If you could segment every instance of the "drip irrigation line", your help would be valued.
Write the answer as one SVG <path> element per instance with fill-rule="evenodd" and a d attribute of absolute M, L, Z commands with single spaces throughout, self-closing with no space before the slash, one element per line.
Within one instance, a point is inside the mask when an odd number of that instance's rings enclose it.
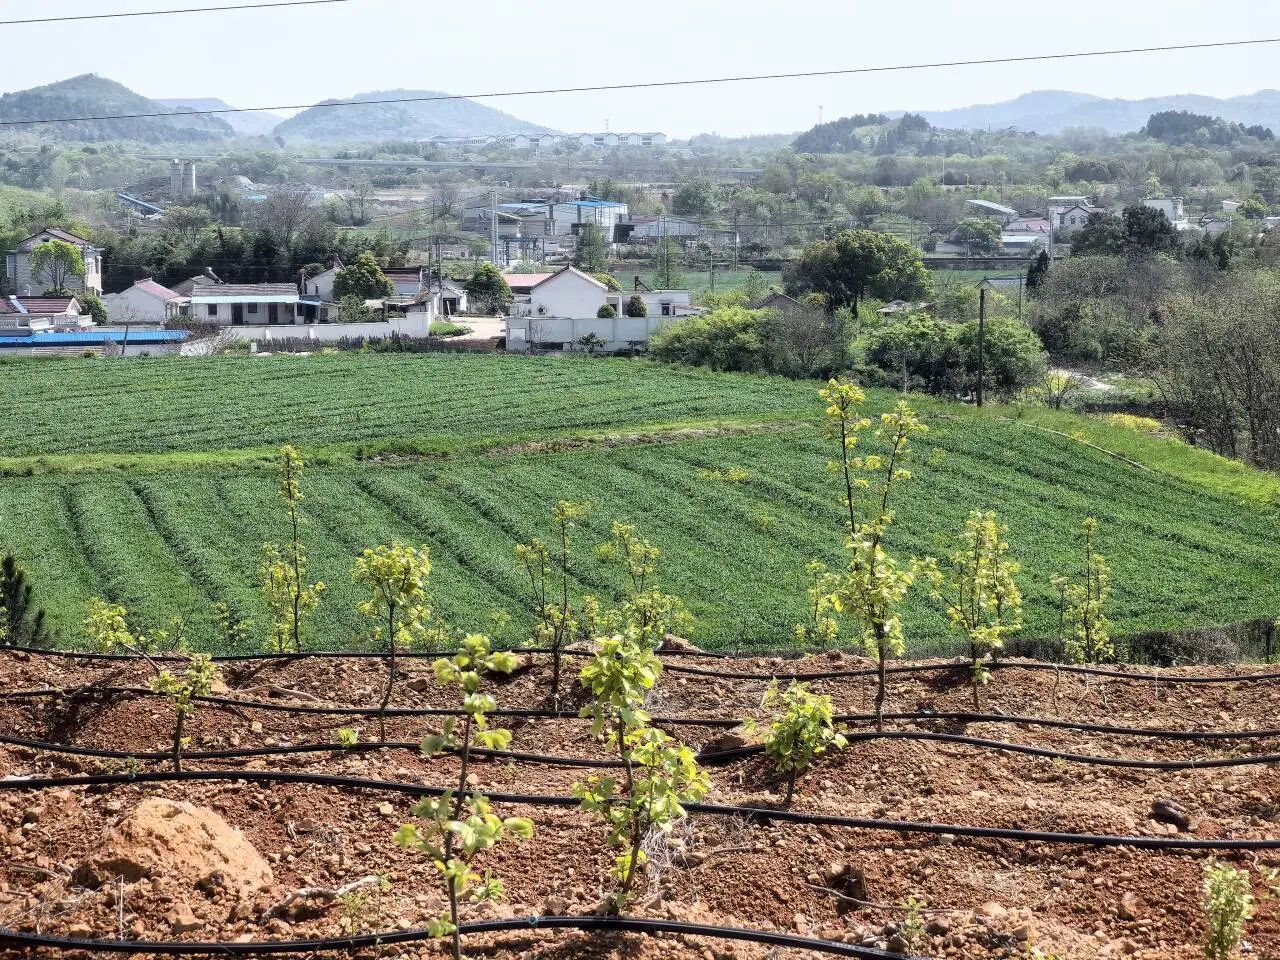
<path fill-rule="evenodd" d="M 1014 714 L 918 711 L 914 712 L 885 712 L 884 719 L 911 722 L 948 721 L 952 722 L 1030 725 L 1108 735 L 1187 741 L 1280 739 L 1280 728 L 1233 730 L 1183 730 L 1110 725 Z M 455 708 L 388 707 L 385 712 L 376 707 L 357 707 L 336 705 L 276 703 L 210 695 L 193 699 L 211 705 L 241 709 L 305 715 L 377 716 L 384 713 L 389 717 L 462 717 L 465 711 Z M 667 716 L 659 715 L 652 718 L 657 725 L 732 729 L 742 724 L 742 718 Z M 488 715 L 516 719 L 582 720 L 578 712 L 527 708 L 497 708 Z M 79 693 L 82 698 L 121 696 L 162 697 L 147 687 L 86 687 Z M 53 688 L 0 692 L 0 701 L 66 697 L 70 691 Z M 835 714 L 834 721 L 841 723 L 868 723 L 877 719 L 874 713 Z"/>
<path fill-rule="evenodd" d="M 778 932 L 636 917 L 587 916 L 535 916 L 517 919 L 480 921 L 459 924 L 459 933 L 464 936 L 486 933 L 564 929 L 652 934 L 665 933 L 749 942 L 867 960 L 920 960 L 899 954 L 862 946 Z M 149 954 L 173 956 L 208 955 L 240 956 L 269 954 L 284 955 L 361 949 L 394 944 L 418 942 L 433 939 L 425 930 L 392 931 L 335 938 L 286 941 L 228 942 L 130 941 L 76 939 L 0 928 L 0 943 L 26 950 L 45 948 L 124 954 Z"/>
<path fill-rule="evenodd" d="M 683 805 L 688 813 L 736 817 L 768 825 L 773 822 L 820 825 L 906 834 L 915 833 L 1097 847 L 1130 847 L 1149 850 L 1280 850 L 1280 838 L 1231 838 L 1213 839 L 1133 836 L 1039 831 L 1011 828 L 853 817 L 776 808 L 703 803 L 690 803 Z M 0 779 L 0 791 L 29 791 L 81 786 L 144 785 L 180 782 L 224 782 L 302 784 L 347 789 L 389 792 L 414 797 L 440 797 L 447 789 L 403 782 L 297 772 L 243 771 L 192 771 Z M 536 794 L 490 793 L 485 796 L 494 803 L 545 807 L 578 808 L 581 802 L 575 797 Z"/>
<path fill-rule="evenodd" d="M 1173 684 L 1206 684 L 1280 681 L 1280 670 L 1254 673 L 1189 676 L 1142 672 L 1101 667 L 1026 660 L 997 660 L 986 665 L 992 670 L 1028 670 Z M 668 672 L 723 679 L 804 681 L 877 676 L 877 667 L 802 672 L 765 672 L 727 671 L 676 665 L 663 665 Z M 293 661 L 311 659 L 385 660 L 389 656 L 384 652 L 358 651 L 307 651 L 300 653 L 224 654 L 211 657 L 216 662 Z M 145 659 L 161 662 L 182 662 L 189 658 L 180 655 L 158 654 L 146 658 L 131 654 L 111 654 L 10 646 L 6 651 L 40 656 L 116 662 L 141 662 Z M 749 659 L 776 655 L 778 651 L 743 652 L 735 654 L 714 651 L 658 649 L 660 656 L 714 659 Z M 965 660 L 938 663 L 888 665 L 885 672 L 892 674 L 970 670 L 971 664 Z M 457 649 L 427 652 L 397 652 L 398 660 L 435 659 L 456 655 Z M 511 647 L 502 651 L 517 654 L 549 655 L 555 651 L 545 647 Z M 566 657 L 590 657 L 594 652 L 577 649 L 562 649 L 561 654 Z"/>
<path fill-rule="evenodd" d="M 899 730 L 875 732 L 851 732 L 844 734 L 851 743 L 891 740 L 958 744 L 984 750 L 995 750 L 1085 765 L 1163 771 L 1178 771 L 1280 764 L 1280 754 L 1262 754 L 1234 757 L 1181 760 L 1156 760 L 1083 754 L 1000 740 L 926 731 Z M 185 760 L 226 760 L 321 753 L 360 754 L 384 750 L 420 750 L 422 744 L 404 741 L 369 742 L 347 746 L 330 743 L 317 743 L 202 751 L 183 751 Z M 109 759 L 147 761 L 168 761 L 172 759 L 172 751 L 132 751 L 65 744 L 0 735 L 0 744 L 53 753 Z M 575 768 L 617 769 L 626 766 L 618 760 L 576 757 L 474 747 L 470 750 L 474 756 L 500 761 Z M 728 763 L 758 755 L 765 749 L 761 744 L 747 745 L 698 755 L 699 762 L 710 765 Z"/>

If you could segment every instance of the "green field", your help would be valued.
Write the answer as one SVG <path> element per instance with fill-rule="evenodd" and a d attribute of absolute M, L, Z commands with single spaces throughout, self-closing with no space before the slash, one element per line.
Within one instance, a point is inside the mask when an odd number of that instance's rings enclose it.
<path fill-rule="evenodd" d="M 66 642 L 74 642 L 87 599 L 98 594 L 122 602 L 152 627 L 182 615 L 200 642 L 212 642 L 210 607 L 218 599 L 261 624 L 266 616 L 253 582 L 260 543 L 285 536 L 268 450 L 282 442 L 296 442 L 313 463 L 306 476 L 307 539 L 315 576 L 327 582 L 316 642 L 331 647 L 354 644 L 364 631 L 350 579 L 351 560 L 362 547 L 397 539 L 430 545 L 438 609 L 460 627 L 483 627 L 493 609 L 514 614 L 509 640 L 522 639 L 529 596 L 514 563 L 513 543 L 548 532 L 550 508 L 558 498 L 591 500 L 596 510 L 583 527 L 584 545 L 603 541 L 613 520 L 631 521 L 663 548 L 658 579 L 685 599 L 698 618 L 694 637 L 710 644 L 785 644 L 803 611 L 804 563 L 815 556 L 836 562 L 840 551 L 838 491 L 824 467 L 831 450 L 816 434 L 816 385 L 763 377 L 725 376 L 627 361 L 423 355 L 340 355 L 260 358 L 20 361 L 0 365 L 9 412 L 0 432 L 0 548 L 18 553 Z M 1124 632 L 1241 621 L 1280 612 L 1280 518 L 1262 503 L 1276 496 L 1276 480 L 1170 441 L 1155 440 L 1063 414 L 1033 414 L 997 407 L 985 412 L 919 399 L 931 431 L 919 441 L 915 473 L 901 506 L 892 544 L 904 556 L 928 552 L 975 507 L 996 507 L 1009 524 L 1028 599 L 1028 633 L 1048 633 L 1054 620 L 1049 575 L 1075 568 L 1072 535 L 1086 514 L 1100 518 L 1102 549 L 1114 568 L 1113 618 Z M 915 652 L 935 650 L 945 631 L 922 595 L 912 599 L 906 620 Z M 609 595 L 615 578 L 583 550 L 579 588 Z M 700 469 L 732 467 L 748 471 L 742 484 L 702 479 Z M 576 437 L 565 450 L 530 449 L 522 440 Z M 1082 438 L 1147 466 L 1135 465 L 1082 443 Z M 876 393 L 869 405 L 880 410 L 897 398 Z"/>

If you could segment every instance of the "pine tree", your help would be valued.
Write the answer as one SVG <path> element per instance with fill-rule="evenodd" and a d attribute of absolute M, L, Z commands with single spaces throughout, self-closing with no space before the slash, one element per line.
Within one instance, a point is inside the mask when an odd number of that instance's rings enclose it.
<path fill-rule="evenodd" d="M 1029 266 L 1027 271 L 1026 284 L 1028 291 L 1033 291 L 1037 289 L 1047 276 L 1050 270 L 1051 262 L 1048 253 L 1042 250 Z"/>
<path fill-rule="evenodd" d="M 33 587 L 26 582 L 26 572 L 20 568 L 12 555 L 6 555 L 0 565 L 0 646 L 28 646 L 33 647 L 48 646 L 52 638 L 45 624 L 46 615 L 43 609 L 32 605 Z"/>

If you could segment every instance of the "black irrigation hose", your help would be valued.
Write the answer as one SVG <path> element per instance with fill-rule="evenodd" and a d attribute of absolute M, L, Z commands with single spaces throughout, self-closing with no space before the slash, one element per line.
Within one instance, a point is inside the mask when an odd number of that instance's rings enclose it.
<path fill-rule="evenodd" d="M 1180 760 L 1154 760 L 1081 754 L 1000 740 L 926 731 L 899 730 L 876 732 L 850 732 L 845 735 L 850 742 L 868 742 L 878 740 L 951 743 L 987 750 L 998 750 L 1078 764 L 1120 768 L 1173 771 L 1280 764 L 1280 754 L 1261 754 L 1239 757 Z M 420 751 L 420 744 L 400 741 L 360 743 L 350 746 L 327 743 L 204 751 L 185 751 L 182 756 L 188 760 L 222 760 L 318 753 L 366 753 L 383 749 Z M 38 751 L 111 759 L 147 761 L 166 761 L 172 759 L 172 751 L 139 752 L 71 745 L 0 735 L 0 743 Z M 574 757 L 473 747 L 471 754 L 495 760 L 564 767 L 615 769 L 624 765 L 618 760 Z M 699 761 L 706 764 L 725 763 L 757 755 L 763 751 L 762 745 L 747 745 L 698 756 Z"/>
<path fill-rule="evenodd" d="M 459 932 L 464 936 L 486 933 L 559 929 L 630 932 L 646 934 L 666 933 L 750 942 L 868 960 L 919 960 L 872 948 L 772 931 L 758 931 L 732 927 L 633 917 L 583 916 L 535 916 L 519 919 L 482 921 L 459 924 Z M 392 931 L 327 939 L 217 943 L 201 942 L 88 940 L 22 932 L 0 928 L 0 944 L 27 950 L 45 948 L 126 954 L 152 954 L 173 956 L 218 955 L 240 956 L 269 954 L 282 955 L 370 948 L 432 939 L 425 930 Z"/>
<path fill-rule="evenodd" d="M 994 661 L 987 664 L 989 669 L 1042 671 L 1172 684 L 1205 684 L 1274 681 L 1280 680 L 1280 671 L 1234 675 L 1222 674 L 1199 676 L 1169 675 L 1128 671 L 1097 667 L 1048 663 L 1037 661 Z M 663 670 L 673 673 L 721 679 L 768 681 L 773 680 L 808 681 L 877 676 L 877 667 L 809 672 L 759 672 L 727 671 L 675 665 L 665 665 Z M 967 661 L 887 666 L 887 674 L 906 674 L 943 671 L 970 670 L 972 665 Z"/>
<path fill-rule="evenodd" d="M 739 817 L 767 824 L 774 822 L 811 824 L 907 834 L 916 833 L 1096 847 L 1129 847 L 1154 850 L 1280 850 L 1280 838 L 1219 840 L 1034 831 L 1024 829 L 850 817 L 772 808 L 701 803 L 684 804 L 688 813 Z M 38 778 L 0 779 L 0 791 L 23 791 L 86 786 L 141 785 L 174 782 L 228 782 L 304 784 L 340 788 L 390 792 L 417 797 L 442 795 L 446 789 L 411 783 L 295 772 L 242 770 L 236 771 L 193 771 Z M 581 802 L 574 797 L 530 794 L 490 793 L 487 798 L 496 803 L 550 807 L 577 808 Z"/>
<path fill-rule="evenodd" d="M 1239 730 L 1181 730 L 1110 725 L 1032 716 L 959 712 L 885 712 L 884 719 L 913 722 L 948 721 L 967 723 L 1023 724 L 1111 735 L 1188 741 L 1265 739 L 1280 738 L 1280 727 Z M 375 707 L 358 707 L 276 703 L 215 696 L 194 698 L 199 702 L 242 709 L 298 714 L 376 716 L 384 712 Z M 742 725 L 739 718 L 656 716 L 652 721 L 659 725 L 716 728 L 732 728 Z M 582 719 L 578 712 L 520 708 L 497 708 L 489 716 L 519 719 Z M 412 708 L 388 707 L 384 715 L 391 717 L 463 716 L 463 712 L 455 708 Z M 160 697 L 154 690 L 142 687 L 91 687 L 79 690 L 82 697 L 122 695 Z M 0 692 L 0 701 L 66 696 L 70 691 L 49 688 L 45 689 Z M 839 714 L 833 719 L 842 723 L 862 723 L 874 721 L 876 714 Z"/>
<path fill-rule="evenodd" d="M 1205 684 L 1280 680 L 1280 671 L 1248 674 L 1223 674 L 1200 676 L 1174 676 L 1078 665 L 1057 664 L 1040 661 L 1011 661 L 997 660 L 987 665 L 991 669 L 1020 669 L 1106 677 L 1129 680 L 1146 680 L 1176 684 Z M 801 681 L 876 676 L 879 670 L 875 667 L 815 672 L 730 672 L 672 665 L 664 668 L 672 672 L 726 679 L 757 680 L 794 680 Z M 352 651 L 311 651 L 299 653 L 273 654 L 216 655 L 212 659 L 219 662 L 290 661 L 312 659 L 387 659 L 386 652 Z M 135 654 L 110 654 L 24 647 L 5 648 L 31 655 L 103 661 L 132 662 L 147 659 Z M 886 672 L 892 674 L 962 670 L 970 669 L 969 661 L 888 666 Z M 712 651 L 688 650 L 658 650 L 664 656 L 717 659 L 751 659 L 770 656 L 767 652 L 743 652 L 740 656 Z M 454 654 L 455 649 L 430 652 L 401 652 L 396 655 L 401 659 L 433 659 Z M 543 647 L 513 647 L 505 651 L 517 654 L 551 654 L 554 650 Z M 186 660 L 183 656 L 159 654 L 148 658 L 157 662 Z M 591 656 L 589 651 L 566 648 L 560 652 L 565 656 Z"/>

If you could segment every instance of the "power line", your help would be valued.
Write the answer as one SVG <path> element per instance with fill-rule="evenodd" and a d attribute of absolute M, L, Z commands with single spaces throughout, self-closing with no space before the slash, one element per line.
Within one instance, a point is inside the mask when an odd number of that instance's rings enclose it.
<path fill-rule="evenodd" d="M 0 21 L 0 26 L 10 26 L 34 24 L 157 16 L 167 15 L 266 9 L 273 8 L 306 6 L 352 2 L 352 0 L 277 0 L 267 3 L 160 10 L 74 15 L 44 18 L 36 18 Z"/>
<path fill-rule="evenodd" d="M 1278 38 L 1270 38 L 1223 41 L 979 59 L 836 69 L 679 80 L 652 81 L 617 84 L 504 91 L 459 95 L 447 94 L 359 101 L 354 100 L 213 110 L 197 110 L 160 113 L 114 114 L 89 116 L 0 121 L 0 127 L 6 126 L 208 115 L 371 105 L 383 105 L 562 94 L 698 86 L 755 81 L 812 78 L 976 66 L 1064 60 L 1095 57 L 1241 47 L 1280 43 Z M 291 2 L 322 2 L 322 0 L 291 0 Z"/>

